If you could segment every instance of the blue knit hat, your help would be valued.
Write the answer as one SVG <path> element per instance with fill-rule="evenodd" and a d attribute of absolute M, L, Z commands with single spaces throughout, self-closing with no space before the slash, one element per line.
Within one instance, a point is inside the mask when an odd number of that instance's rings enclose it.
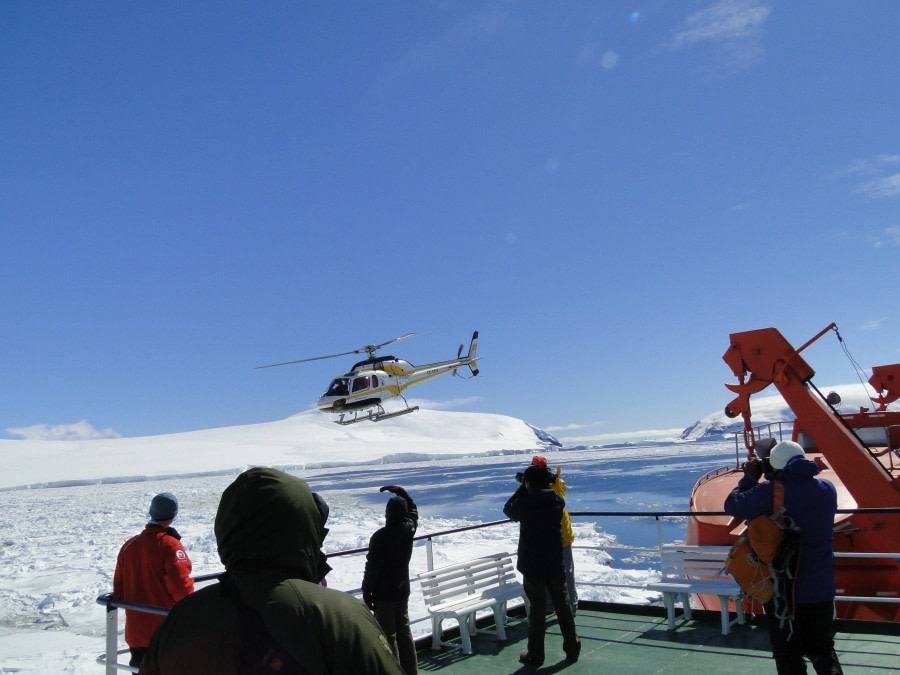
<path fill-rule="evenodd" d="M 158 522 L 170 520 L 174 519 L 178 511 L 178 499 L 171 493 L 165 492 L 156 495 L 152 500 L 149 509 L 149 514 L 152 519 Z"/>

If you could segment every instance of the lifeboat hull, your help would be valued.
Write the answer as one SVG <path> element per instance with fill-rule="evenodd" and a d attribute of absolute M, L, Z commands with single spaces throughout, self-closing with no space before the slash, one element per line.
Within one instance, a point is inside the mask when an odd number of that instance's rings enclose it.
<path fill-rule="evenodd" d="M 727 496 L 737 485 L 742 475 L 742 470 L 723 467 L 702 477 L 693 488 L 690 507 L 694 515 L 688 521 L 687 544 L 711 546 L 731 546 L 744 529 L 745 523 L 729 516 L 702 514 L 721 512 Z M 897 553 L 900 538 L 900 514 L 838 514 L 835 519 L 834 549 L 836 553 Z M 836 588 L 838 596 L 897 597 L 900 586 L 900 568 L 895 560 L 888 558 L 842 558 L 838 555 L 835 559 Z M 835 606 L 839 617 L 859 620 L 900 621 L 900 603 L 838 601 Z M 821 455 L 809 454 L 808 458 L 816 462 L 822 471 L 819 477 L 834 483 L 838 496 L 838 509 L 856 509 L 857 505 L 844 481 L 827 464 Z M 706 609 L 719 610 L 718 598 L 714 596 L 697 596 L 697 602 Z M 755 611 L 763 609 L 757 604 Z"/>

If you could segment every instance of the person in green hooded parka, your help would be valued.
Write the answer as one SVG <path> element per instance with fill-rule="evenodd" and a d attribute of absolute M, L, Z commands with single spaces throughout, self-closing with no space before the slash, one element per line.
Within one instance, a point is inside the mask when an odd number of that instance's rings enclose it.
<path fill-rule="evenodd" d="M 214 583 L 190 595 L 176 605 L 153 636 L 139 673 L 146 675 L 244 674 L 270 671 L 252 665 L 259 653 L 274 650 L 276 659 L 287 663 L 292 672 L 313 674 L 364 673 L 402 675 L 402 670 L 377 622 L 362 603 L 346 593 L 319 585 L 327 568 L 321 546 L 326 535 L 324 503 L 314 495 L 304 481 L 274 469 L 256 468 L 241 473 L 222 495 L 214 524 L 219 556 L 226 569 L 226 583 Z"/>

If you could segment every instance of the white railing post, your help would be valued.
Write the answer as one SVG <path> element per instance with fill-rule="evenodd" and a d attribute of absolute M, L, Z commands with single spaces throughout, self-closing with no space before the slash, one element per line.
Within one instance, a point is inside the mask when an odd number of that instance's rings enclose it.
<path fill-rule="evenodd" d="M 431 571 L 434 570 L 433 547 L 432 540 L 431 536 L 426 539 L 426 559 L 427 571 Z"/>
<path fill-rule="evenodd" d="M 106 612 L 106 664 L 105 662 L 106 675 L 115 675 L 118 655 L 118 607 L 107 605 Z"/>

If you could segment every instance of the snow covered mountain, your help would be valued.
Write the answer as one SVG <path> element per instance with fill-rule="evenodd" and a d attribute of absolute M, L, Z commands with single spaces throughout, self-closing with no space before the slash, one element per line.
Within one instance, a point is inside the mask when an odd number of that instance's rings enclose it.
<path fill-rule="evenodd" d="M 728 418 L 722 410 L 703 417 L 698 420 L 681 434 L 680 439 L 686 441 L 709 440 L 730 440 L 734 433 L 739 433 L 744 429 L 742 417 Z M 751 398 L 752 420 L 753 426 L 777 422 L 793 421 L 795 415 L 779 394 Z M 841 397 L 841 403 L 838 408 L 839 412 L 857 411 L 861 407 L 872 408 L 872 403 L 867 393 L 872 393 L 868 387 L 865 389 L 859 384 L 819 388 L 824 395 L 836 391 Z M 895 403 L 887 407 L 892 410 L 897 408 Z"/>
<path fill-rule="evenodd" d="M 334 417 L 311 409 L 280 421 L 159 436 L 68 441 L 24 440 L 0 440 L 0 490 L 19 487 L 50 487 L 119 482 L 157 478 L 213 475 L 260 464 L 284 468 L 311 468 L 386 463 L 480 455 L 535 451 L 561 446 L 556 437 L 517 418 L 492 414 L 423 410 L 384 422 L 363 421 L 346 427 L 334 423 Z"/>

